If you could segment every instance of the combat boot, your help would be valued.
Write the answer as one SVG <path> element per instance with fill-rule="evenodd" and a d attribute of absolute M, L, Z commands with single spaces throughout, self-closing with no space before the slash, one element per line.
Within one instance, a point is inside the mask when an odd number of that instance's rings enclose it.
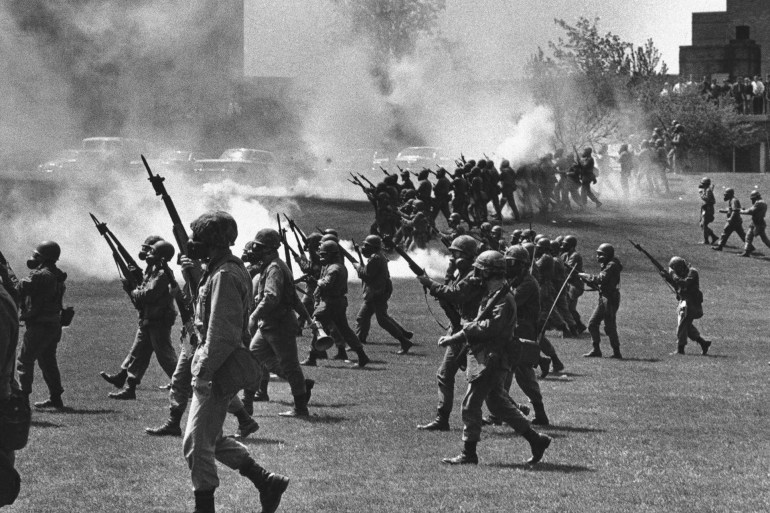
<path fill-rule="evenodd" d="M 538 433 L 531 429 L 522 435 L 530 444 L 532 454 L 531 458 L 526 461 L 530 464 L 535 464 L 541 461 L 545 451 L 550 445 L 552 441 L 551 437 Z"/>
<path fill-rule="evenodd" d="M 697 341 L 701 347 L 702 353 L 704 356 L 708 354 L 708 351 L 712 343 L 711 341 L 706 340 L 701 337 L 697 340 Z"/>
<path fill-rule="evenodd" d="M 564 371 L 565 367 L 563 363 L 559 358 L 558 356 L 554 355 L 552 358 L 553 372 L 558 374 Z"/>
<path fill-rule="evenodd" d="M 306 359 L 301 361 L 299 365 L 306 366 L 316 366 L 317 364 L 317 357 L 314 351 L 311 350 L 307 358 Z"/>
<path fill-rule="evenodd" d="M 478 464 L 478 457 L 476 451 L 477 442 L 473 441 L 465 441 L 462 453 L 457 456 L 442 459 L 442 462 L 451 465 Z"/>
<path fill-rule="evenodd" d="M 309 411 L 307 407 L 307 392 L 306 394 L 298 395 L 294 396 L 294 407 L 290 410 L 283 412 L 279 413 L 279 416 L 288 417 L 309 417 Z"/>
<path fill-rule="evenodd" d="M 136 400 L 136 381 L 129 377 L 126 384 L 124 388 L 117 392 L 112 392 L 108 394 L 109 397 L 114 399 L 121 400 Z"/>
<path fill-rule="evenodd" d="M 348 360 L 348 356 L 345 347 L 341 346 L 337 348 L 338 350 L 337 354 L 335 355 L 334 360 L 340 360 L 344 361 Z"/>
<path fill-rule="evenodd" d="M 44 401 L 34 403 L 35 408 L 54 408 L 59 410 L 64 409 L 64 405 L 61 396 L 51 396 L 50 398 Z"/>
<path fill-rule="evenodd" d="M 269 402 L 268 388 L 269 384 L 269 379 L 262 379 L 259 384 L 259 388 L 254 395 L 254 402 Z"/>
<path fill-rule="evenodd" d="M 602 352 L 598 349 L 594 349 L 588 353 L 583 354 L 583 357 L 589 358 L 598 357 L 596 358 L 601 358 L 602 356 Z"/>
<path fill-rule="evenodd" d="M 363 367 L 370 363 L 370 359 L 365 352 L 363 348 L 356 350 L 357 356 L 358 354 L 358 359 L 357 366 L 359 367 Z"/>
<path fill-rule="evenodd" d="M 395 353 L 398 355 L 404 355 L 408 354 L 409 349 L 413 346 L 413 343 L 409 340 L 405 338 L 400 341 L 401 347 L 402 348 Z"/>
<path fill-rule="evenodd" d="M 248 478 L 255 486 L 260 493 L 260 500 L 262 508 L 262 513 L 274 513 L 277 509 L 280 503 L 282 496 L 289 484 L 289 478 L 282 475 L 268 472 L 251 459 L 240 470 L 241 475 Z"/>
<path fill-rule="evenodd" d="M 539 365 L 541 372 L 540 379 L 544 379 L 550 373 L 551 358 L 547 357 L 541 357 L 539 361 Z"/>
<path fill-rule="evenodd" d="M 215 513 L 214 490 L 209 491 L 194 491 L 195 499 L 195 508 L 194 513 Z"/>
<path fill-rule="evenodd" d="M 239 419 L 239 424 L 237 434 L 238 438 L 245 438 L 259 430 L 260 426 L 254 419 L 249 416 L 247 422 L 241 423 Z"/>
<path fill-rule="evenodd" d="M 450 427 L 448 421 L 448 417 L 439 413 L 434 420 L 426 424 L 416 426 L 418 430 L 431 431 L 449 431 Z"/>
<path fill-rule="evenodd" d="M 182 436 L 181 426 L 180 426 L 182 414 L 181 413 L 171 412 L 166 422 L 161 426 L 153 428 L 149 427 L 145 428 L 146 433 L 153 436 Z"/>
<path fill-rule="evenodd" d="M 100 372 L 100 376 L 106 381 L 112 385 L 116 388 L 121 389 L 125 384 L 128 374 L 126 369 L 121 369 L 118 373 L 114 374 L 108 374 L 107 372 L 103 371 Z"/>
<path fill-rule="evenodd" d="M 253 415 L 253 411 L 254 411 L 253 407 L 254 397 L 256 392 L 249 390 L 244 390 L 242 396 L 242 401 L 245 412 L 250 416 Z"/>
<path fill-rule="evenodd" d="M 535 416 L 533 420 L 532 419 L 532 424 L 539 425 L 549 425 L 550 423 L 545 411 L 544 405 L 542 402 L 532 403 L 535 412 Z"/>

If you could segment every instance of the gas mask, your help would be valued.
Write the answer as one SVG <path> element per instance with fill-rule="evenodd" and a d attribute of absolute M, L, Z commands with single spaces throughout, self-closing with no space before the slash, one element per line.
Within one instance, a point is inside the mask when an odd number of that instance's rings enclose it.
<path fill-rule="evenodd" d="M 143 261 L 147 259 L 148 253 L 150 249 L 150 246 L 145 245 L 141 245 L 141 250 L 138 254 L 138 258 Z"/>
<path fill-rule="evenodd" d="M 34 253 L 32 257 L 26 261 L 27 268 L 31 270 L 38 269 L 43 262 L 39 257 L 37 253 Z"/>
<path fill-rule="evenodd" d="M 361 252 L 364 257 L 369 258 L 374 255 L 376 251 L 371 247 L 367 245 L 363 245 L 361 248 Z"/>
<path fill-rule="evenodd" d="M 194 235 L 193 238 L 187 242 L 186 254 L 190 259 L 195 260 L 204 261 L 208 259 L 208 255 L 209 245 L 206 243 L 196 239 Z"/>
<path fill-rule="evenodd" d="M 268 252 L 264 247 L 250 240 L 246 245 L 242 256 L 242 260 L 258 268 L 262 268 L 265 258 L 265 257 Z"/>

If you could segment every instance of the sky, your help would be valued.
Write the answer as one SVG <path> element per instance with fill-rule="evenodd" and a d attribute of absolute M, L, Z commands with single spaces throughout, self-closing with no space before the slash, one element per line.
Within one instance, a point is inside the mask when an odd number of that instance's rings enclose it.
<path fill-rule="evenodd" d="M 602 32 L 610 31 L 639 46 L 651 37 L 662 53 L 671 73 L 678 73 L 678 48 L 691 44 L 691 12 L 725 11 L 726 0 L 567 0 L 446 0 L 446 12 L 441 21 L 441 28 L 444 34 L 458 41 L 482 78 L 501 78 L 521 75 L 521 68 L 538 46 L 547 47 L 548 40 L 554 40 L 563 33 L 552 21 L 558 17 L 572 24 L 581 16 L 600 18 L 599 27 Z M 334 16 L 328 0 L 245 0 L 245 73 L 251 76 L 297 76 L 324 56 L 323 49 L 330 34 L 339 23 Z"/>

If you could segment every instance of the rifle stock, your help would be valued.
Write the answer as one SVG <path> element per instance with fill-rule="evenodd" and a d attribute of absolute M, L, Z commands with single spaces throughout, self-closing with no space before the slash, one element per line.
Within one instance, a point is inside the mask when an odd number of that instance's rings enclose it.
<path fill-rule="evenodd" d="M 103 236 L 109 247 L 119 272 L 120 277 L 127 282 L 130 289 L 134 289 L 143 281 L 143 273 L 131 257 L 132 266 L 123 258 L 123 254 L 116 247 L 117 237 L 111 232 L 105 223 L 101 222 L 91 213 L 89 213 L 96 226 L 99 234 Z M 132 303 L 137 306 L 130 292 L 126 291 Z"/>
<path fill-rule="evenodd" d="M 167 275 L 171 284 L 171 288 L 175 291 L 174 298 L 176 304 L 179 311 L 183 326 L 181 335 L 183 340 L 186 336 L 193 347 L 198 346 L 198 340 L 196 332 L 194 328 L 194 309 L 189 297 L 179 286 L 168 264 L 165 260 L 161 260 L 160 263 Z"/>
<path fill-rule="evenodd" d="M 677 297 L 679 300 L 679 294 L 673 281 L 668 274 L 667 270 L 648 252 L 644 249 L 641 245 L 634 242 L 630 239 L 627 240 L 639 251 L 646 256 L 657 269 L 659 273 L 664 280 L 667 285 Z"/>

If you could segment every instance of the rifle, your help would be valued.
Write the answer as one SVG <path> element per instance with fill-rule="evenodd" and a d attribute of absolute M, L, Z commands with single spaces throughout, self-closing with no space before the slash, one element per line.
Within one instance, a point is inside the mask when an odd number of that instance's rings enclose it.
<path fill-rule="evenodd" d="M 451 240 L 450 242 L 449 237 L 440 232 L 435 226 L 431 225 L 431 229 L 434 233 L 434 234 L 438 236 L 439 239 L 446 248 L 449 249 L 451 245 Z"/>
<path fill-rule="evenodd" d="M 396 165 L 396 166 L 401 174 L 402 173 L 404 172 L 404 168 L 403 170 L 399 165 Z"/>
<path fill-rule="evenodd" d="M 99 222 L 93 214 L 89 213 L 96 226 L 98 231 L 104 238 L 112 252 L 112 255 L 118 269 L 120 277 L 127 282 L 131 290 L 135 289 L 143 280 L 143 274 L 141 269 L 125 248 L 107 226 L 106 223 Z M 127 292 L 132 303 L 136 306 L 133 298 L 130 292 Z"/>
<path fill-rule="evenodd" d="M 362 262 L 360 262 L 353 257 L 341 244 L 338 244 L 339 249 L 343 256 L 347 259 L 354 265 L 362 265 Z"/>
<path fill-rule="evenodd" d="M 410 170 L 409 173 L 416 177 L 419 177 L 419 174 L 415 172 Z"/>
<path fill-rule="evenodd" d="M 418 265 L 407 253 L 403 248 L 397 245 L 394 245 L 394 249 L 407 263 L 411 271 L 417 276 L 422 276 L 426 274 L 425 270 Z"/>
<path fill-rule="evenodd" d="M 538 336 L 538 341 L 542 338 L 545 333 L 548 322 L 556 306 L 558 301 L 562 295 L 570 279 L 574 273 L 577 267 L 572 267 L 568 275 L 562 285 L 558 293 L 555 297 L 553 301 L 552 305 L 547 316 L 544 321 L 543 326 Z"/>
<path fill-rule="evenodd" d="M 185 256 L 187 251 L 187 244 L 189 238 L 176 208 L 163 183 L 165 178 L 153 173 L 145 157 L 141 154 L 141 158 L 149 176 L 149 180 L 152 185 L 156 195 L 161 197 L 165 205 L 173 225 L 172 231 L 177 245 L 180 256 Z M 198 286 L 201 276 L 200 268 L 195 267 L 184 269 L 183 267 L 182 273 L 188 288 L 190 297 L 194 297 L 197 293 Z"/>
<path fill-rule="evenodd" d="M 501 288 L 496 291 L 494 295 L 486 305 L 485 307 L 472 322 L 481 322 L 489 317 L 501 298 L 505 297 L 511 290 L 511 284 L 506 280 Z M 455 358 L 455 362 L 464 362 L 470 349 L 470 344 L 466 342 L 460 350 Z"/>
<path fill-rule="evenodd" d="M 364 261 L 364 259 L 361 252 L 360 247 L 354 240 L 353 242 L 353 246 L 357 254 L 361 265 L 363 265 Z"/>
<path fill-rule="evenodd" d="M 386 176 L 390 176 L 391 174 L 385 169 L 381 166 L 379 166 L 379 167 Z"/>
<path fill-rule="evenodd" d="M 182 330 L 181 335 L 183 340 L 188 335 L 190 343 L 195 348 L 198 344 L 197 335 L 194 328 L 194 308 L 187 295 L 184 294 L 167 263 L 164 259 L 160 259 L 159 265 L 162 267 L 169 279 L 172 290 L 177 291 L 174 295 L 174 299 L 180 314 L 182 322 Z"/>
<path fill-rule="evenodd" d="M 284 214 L 283 214 L 288 223 L 291 230 L 294 235 L 297 244 L 302 258 L 305 259 L 307 258 L 303 247 L 303 244 L 296 230 L 296 226 L 294 223 L 294 221 Z"/>
<path fill-rule="evenodd" d="M 656 259 L 639 244 L 633 242 L 632 240 L 628 239 L 631 244 L 639 251 L 645 255 L 653 264 L 658 270 L 660 275 L 664 280 L 668 286 L 674 293 L 678 300 L 680 297 L 677 291 L 674 283 L 667 271 Z"/>
<path fill-rule="evenodd" d="M 375 188 L 376 188 L 375 184 L 370 181 L 366 176 L 360 173 L 358 173 L 359 176 L 368 183 L 370 187 Z"/>
<path fill-rule="evenodd" d="M 461 153 L 460 155 L 461 161 L 463 164 L 463 165 L 467 163 L 467 162 L 463 154 Z"/>
<path fill-rule="evenodd" d="M 282 228 L 279 214 L 276 214 L 276 216 L 278 227 L 278 232 L 281 238 L 284 248 L 284 254 L 287 266 L 293 275 L 293 271 L 290 252 L 294 252 L 289 246 L 286 235 L 286 230 Z"/>

